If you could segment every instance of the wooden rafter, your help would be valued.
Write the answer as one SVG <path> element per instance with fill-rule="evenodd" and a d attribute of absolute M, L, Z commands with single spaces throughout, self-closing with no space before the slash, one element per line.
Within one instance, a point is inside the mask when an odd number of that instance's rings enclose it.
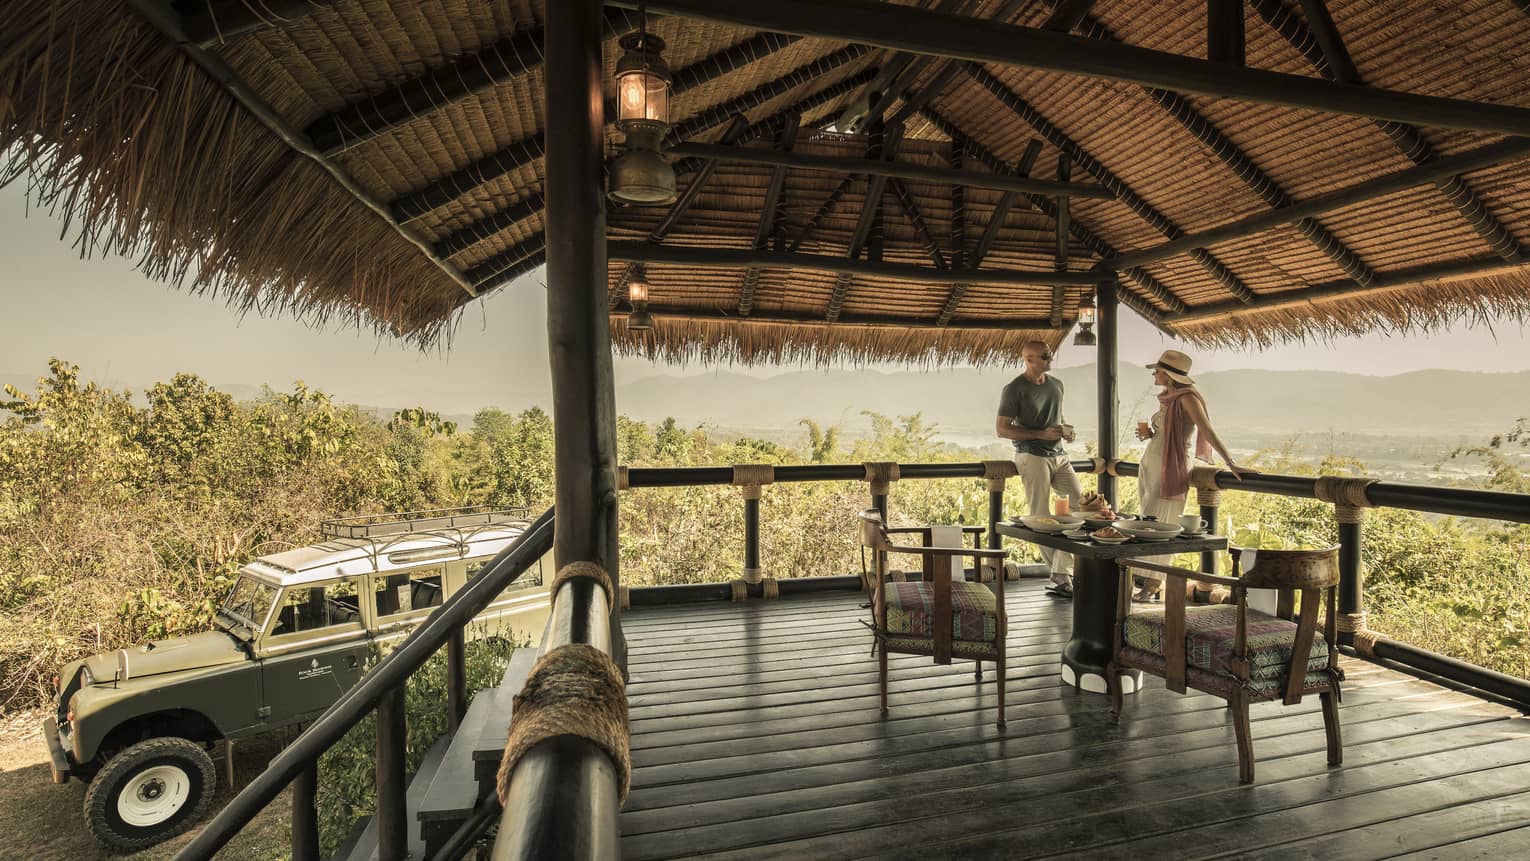
<path fill-rule="evenodd" d="M 877 225 L 887 178 L 885 175 L 871 174 L 866 177 L 867 190 L 861 213 L 846 252 L 847 260 L 857 261 Z M 826 321 L 832 323 L 840 316 L 843 304 L 856 271 L 852 269 L 840 270 L 833 286 L 825 316 Z M 895 153 L 901 140 L 896 137 L 891 142 L 884 142 L 882 132 L 878 127 L 868 146 L 867 158 L 889 158 Z M 881 265 L 880 259 L 866 261 L 873 265 Z"/>
<path fill-rule="evenodd" d="M 1068 198 L 1059 198 L 1056 202 L 1057 210 L 1056 223 L 1056 251 L 1054 259 L 1054 268 L 1060 272 L 1067 271 L 1069 259 L 1069 227 L 1070 205 Z M 1050 316 L 1053 328 L 1059 328 L 1062 324 L 1065 294 L 1062 285 L 1053 285 Z M 1058 155 L 1057 178 L 1059 182 L 1068 182 L 1071 178 L 1071 160 L 1065 152 Z"/>
<path fill-rule="evenodd" d="M 1315 70 L 1332 80 L 1357 86 L 1365 85 L 1340 40 L 1333 40 L 1334 57 L 1327 56 L 1310 29 L 1279 0 L 1248 0 L 1251 7 L 1267 25 L 1299 52 Z M 1444 196 L 1491 249 L 1506 260 L 1515 261 L 1525 258 L 1524 250 L 1502 222 L 1460 176 L 1451 176 L 1435 181 Z M 1420 166 L 1436 160 L 1433 149 L 1416 127 L 1405 123 L 1377 121 L 1377 125 L 1401 153 Z"/>
<path fill-rule="evenodd" d="M 453 256 L 535 215 L 541 214 L 545 207 L 545 197 L 539 192 L 518 201 L 480 220 L 471 223 L 443 237 L 434 244 L 435 252 L 444 258 Z"/>
<path fill-rule="evenodd" d="M 1069 155 L 1071 159 L 1103 185 L 1112 190 L 1119 200 L 1145 221 L 1169 238 L 1174 240 L 1185 233 L 1180 227 L 1150 204 L 1121 179 L 1049 121 L 1027 102 L 979 64 L 969 63 L 965 68 L 969 75 L 1056 147 Z M 1224 264 L 1202 248 L 1190 253 L 1204 269 L 1238 299 L 1248 301 L 1256 295 Z"/>
<path fill-rule="evenodd" d="M 765 250 L 780 224 L 787 167 L 778 166 L 773 169 L 761 211 L 759 224 L 752 247 L 756 250 Z M 761 270 L 757 267 L 751 267 L 746 270 L 740 290 L 740 296 L 737 308 L 740 315 L 748 316 L 752 311 Z M 792 115 L 783 125 L 776 144 L 778 151 L 788 152 L 794 145 L 800 123 L 800 115 Z"/>
<path fill-rule="evenodd" d="M 1254 162 L 1241 148 L 1179 94 L 1156 88 L 1144 88 L 1145 93 L 1203 145 L 1206 150 L 1225 164 L 1235 176 L 1273 208 L 1289 206 L 1292 200 L 1289 194 Z M 1358 255 L 1322 224 L 1311 218 L 1304 218 L 1297 221 L 1297 229 L 1318 250 L 1358 283 L 1365 284 L 1374 278 L 1374 272 Z M 1080 32 L 1089 37 L 1116 44 L 1121 40 L 1096 19 L 1087 16 L 1080 23 Z M 1242 0 L 1233 0 L 1239 22 L 1239 32 L 1241 37 Z M 1218 0 L 1207 0 L 1214 5 Z"/>
<path fill-rule="evenodd" d="M 1502 141 L 1362 182 L 1204 231 L 1184 235 L 1172 241 L 1138 251 L 1107 257 L 1105 265 L 1121 268 L 1145 265 L 1199 248 L 1245 238 L 1305 218 L 1375 200 L 1418 186 L 1437 182 L 1442 178 L 1495 166 L 1530 157 L 1530 139 L 1519 138 Z"/>
<path fill-rule="evenodd" d="M 796 69 L 722 105 L 702 111 L 672 128 L 668 136 L 670 142 L 686 140 L 722 123 L 734 114 L 745 113 L 785 94 L 798 87 L 818 80 L 838 68 L 861 58 L 871 50 L 867 46 L 851 45 L 821 57 Z"/>
<path fill-rule="evenodd" d="M 660 12 L 755 29 L 789 33 L 890 49 L 1134 83 L 1184 93 L 1419 124 L 1515 135 L 1530 135 L 1530 108 L 1346 85 L 1304 76 L 1228 65 L 1129 45 L 1104 45 L 1086 38 L 865 0 L 844 0 L 828 5 L 812 0 L 774 0 L 768 3 L 739 3 L 722 0 L 651 0 L 646 7 Z M 613 5 L 635 8 L 635 0 L 613 0 Z"/>
<path fill-rule="evenodd" d="M 744 319 L 725 310 L 685 306 L 666 306 L 650 304 L 649 310 L 655 317 L 733 323 L 786 324 L 796 326 L 868 327 L 879 328 L 915 329 L 929 327 L 928 323 L 918 318 L 887 315 L 843 315 L 832 324 L 826 323 L 819 314 L 781 311 L 754 314 Z M 949 327 L 982 331 L 1044 331 L 1052 328 L 1046 318 L 1010 318 L 999 320 L 988 318 L 963 318 L 952 321 Z M 615 312 L 618 316 L 626 312 Z"/>
<path fill-rule="evenodd" d="M 1172 290 L 1140 267 L 1121 270 L 1149 297 L 1175 312 L 1183 311 L 1188 307 Z M 1070 227 L 1074 237 L 1103 259 L 1120 255 L 1115 248 L 1076 219 L 1072 219 Z M 994 172 L 1007 172 L 1010 168 L 1003 160 L 977 142 L 969 139 L 965 147 L 970 155 Z M 1155 323 L 1164 313 L 1133 292 L 1122 292 L 1121 301 L 1148 320 Z M 933 109 L 926 107 L 918 112 L 920 116 L 948 137 L 962 136 L 961 131 L 948 119 Z M 1055 203 L 1042 195 L 1026 195 L 1025 199 L 1033 209 L 1052 219 L 1056 217 Z"/>
<path fill-rule="evenodd" d="M 964 260 L 962 265 L 979 268 L 995 242 L 1015 202 L 1021 195 L 1017 192 L 1005 192 L 1000 198 L 970 258 Z M 957 283 L 949 292 L 937 322 L 941 326 L 948 325 L 970 285 Z M 1016 176 L 1028 176 L 1033 168 L 1042 148 L 1042 141 L 1032 138 L 1012 172 Z"/>
<path fill-rule="evenodd" d="M 1052 271 L 945 269 L 892 262 L 874 262 L 841 256 L 817 255 L 799 253 L 655 245 L 641 241 L 613 241 L 607 243 L 608 259 L 707 268 L 744 268 L 750 266 L 775 269 L 796 269 L 937 284 L 950 284 L 965 281 L 978 284 L 1050 286 L 1059 283 L 1069 286 L 1093 285 L 1102 277 L 1099 272 L 1058 272 Z"/>
<path fill-rule="evenodd" d="M 937 268 L 948 268 L 945 256 L 931 232 L 915 199 L 904 183 L 900 179 L 892 178 L 888 184 L 906 219 L 923 245 L 925 252 Z"/>
<path fill-rule="evenodd" d="M 865 124 L 872 118 L 886 119 L 885 109 L 909 89 L 931 60 L 928 56 L 897 51 L 884 58 L 880 64 L 881 71 L 843 111 L 833 125 L 840 132 L 865 132 Z M 940 0 L 935 11 L 946 13 L 965 13 L 969 0 Z"/>
<path fill-rule="evenodd" d="M 1094 4 L 1095 0 L 1064 0 L 1056 4 L 1052 12 L 1042 25 L 1042 29 L 1054 32 L 1067 33 L 1074 29 L 1090 11 Z"/>
<path fill-rule="evenodd" d="M 467 272 L 467 276 L 480 292 L 505 282 L 504 272 L 517 267 L 533 256 L 545 252 L 546 243 L 544 233 L 539 232 L 521 243 L 487 259 Z"/>
<path fill-rule="evenodd" d="M 905 162 L 837 157 L 699 143 L 682 143 L 669 148 L 670 155 L 845 174 L 867 174 L 925 182 L 1065 197 L 1110 200 L 1115 196 L 1111 190 L 1100 185 L 1059 182 L 988 173 L 977 173 Z"/>

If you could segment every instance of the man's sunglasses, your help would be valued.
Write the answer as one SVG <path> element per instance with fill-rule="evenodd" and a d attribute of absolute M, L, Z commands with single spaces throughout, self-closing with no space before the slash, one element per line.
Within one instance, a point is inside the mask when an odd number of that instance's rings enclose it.
<path fill-rule="evenodd" d="M 1046 352 L 1039 354 L 1039 358 L 1044 361 L 1049 361 L 1053 358 L 1053 354 L 1050 352 Z"/>

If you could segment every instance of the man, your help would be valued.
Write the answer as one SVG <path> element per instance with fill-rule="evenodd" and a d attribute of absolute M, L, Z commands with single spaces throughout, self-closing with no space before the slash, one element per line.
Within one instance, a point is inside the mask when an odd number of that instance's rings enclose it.
<path fill-rule="evenodd" d="M 1080 506 L 1082 490 L 1062 443 L 1074 441 L 1074 432 L 1062 419 L 1063 384 L 1046 373 L 1051 368 L 1052 352 L 1043 341 L 1030 341 L 1022 348 L 1024 371 L 1003 388 L 995 428 L 998 436 L 1013 441 L 1016 453 L 1015 461 L 1025 492 L 1030 514 L 1051 514 L 1049 503 L 1053 491 L 1068 497 L 1073 508 Z M 1041 552 L 1051 571 L 1052 584 L 1047 591 L 1057 597 L 1072 598 L 1073 555 L 1041 547 Z"/>

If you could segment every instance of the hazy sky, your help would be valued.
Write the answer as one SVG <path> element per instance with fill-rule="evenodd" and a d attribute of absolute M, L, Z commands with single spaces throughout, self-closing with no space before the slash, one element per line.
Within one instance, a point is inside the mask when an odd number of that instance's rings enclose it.
<path fill-rule="evenodd" d="M 541 271 L 470 307 L 448 352 L 426 353 L 370 333 L 334 327 L 321 331 L 288 318 L 240 317 L 216 299 L 182 293 L 137 274 L 131 262 L 120 258 L 81 260 L 76 247 L 60 239 L 61 223 L 35 208 L 29 213 L 21 186 L 14 184 L 0 192 L 0 375 L 34 377 L 43 374 L 50 356 L 77 363 L 88 378 L 128 384 L 137 390 L 180 371 L 195 372 L 214 384 L 270 384 L 283 389 L 299 378 L 346 401 L 385 406 L 420 405 L 443 412 L 466 413 L 490 404 L 515 409 L 547 400 L 550 391 Z M 1501 371 L 1530 370 L 1530 337 L 1518 323 L 1500 322 L 1492 333 L 1481 327 L 1404 340 L 1377 336 L 1281 348 L 1267 352 L 1227 351 L 1209 354 L 1189 347 L 1197 371 L 1241 368 L 1342 370 L 1385 375 L 1426 368 Z M 1121 354 L 1123 361 L 1147 362 L 1175 343 L 1123 308 Z M 617 359 L 618 383 L 660 373 L 689 374 L 713 372 L 715 367 L 655 365 L 642 360 Z M 1094 350 L 1064 346 L 1059 367 L 1093 363 Z M 772 376 L 784 369 L 723 366 L 722 370 Z"/>

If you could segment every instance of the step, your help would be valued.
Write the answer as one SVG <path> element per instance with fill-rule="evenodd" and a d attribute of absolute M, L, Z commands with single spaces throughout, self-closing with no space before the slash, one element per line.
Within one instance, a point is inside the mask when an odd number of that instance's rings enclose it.
<path fill-rule="evenodd" d="M 406 817 L 410 858 L 425 858 L 425 848 L 418 819 L 408 813 L 418 810 L 423 801 L 427 786 L 432 782 L 442 763 L 449 746 L 449 738 L 443 735 L 427 752 L 418 770 L 409 779 L 406 791 Z M 334 858 L 349 861 L 375 861 L 378 857 L 376 816 L 366 818 L 366 824 L 354 841 L 349 841 L 336 852 Z"/>
<path fill-rule="evenodd" d="M 508 738 L 513 696 L 521 690 L 539 653 L 536 648 L 522 647 L 514 653 L 500 686 L 496 691 L 499 697 L 490 704 L 491 716 L 483 725 L 473 750 L 474 776 L 480 786 L 491 791 L 495 788 L 498 770 Z"/>
<path fill-rule="evenodd" d="M 478 778 L 474 755 L 491 723 L 508 720 L 511 699 L 523 684 L 536 655 L 536 649 L 522 648 L 514 652 L 499 687 L 482 690 L 475 695 L 426 793 L 417 813 L 428 856 L 432 856 L 470 814 L 479 800 L 493 789 L 493 775 L 487 785 Z"/>

